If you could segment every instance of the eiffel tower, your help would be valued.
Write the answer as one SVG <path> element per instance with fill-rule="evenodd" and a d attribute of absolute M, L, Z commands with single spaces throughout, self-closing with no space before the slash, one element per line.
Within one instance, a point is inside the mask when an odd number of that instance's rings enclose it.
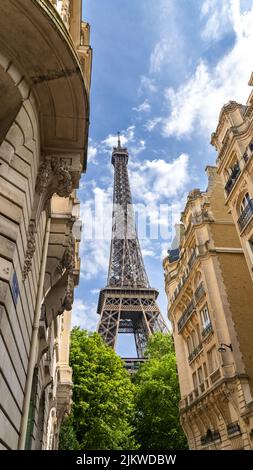
<path fill-rule="evenodd" d="M 132 370 L 136 368 L 140 362 L 144 361 L 144 353 L 147 342 L 149 336 L 156 332 L 167 332 L 167 327 L 163 319 L 156 301 L 159 292 L 150 286 L 144 265 L 135 225 L 133 207 L 127 167 L 129 155 L 127 149 L 121 147 L 120 137 L 118 133 L 118 146 L 113 148 L 112 157 L 112 164 L 114 168 L 114 185 L 111 246 L 107 286 L 100 290 L 98 305 L 98 313 L 100 317 L 98 328 L 99 333 L 107 344 L 115 348 L 118 335 L 123 333 L 134 334 L 137 358 L 127 357 L 122 358 L 125 362 L 127 369 Z"/>

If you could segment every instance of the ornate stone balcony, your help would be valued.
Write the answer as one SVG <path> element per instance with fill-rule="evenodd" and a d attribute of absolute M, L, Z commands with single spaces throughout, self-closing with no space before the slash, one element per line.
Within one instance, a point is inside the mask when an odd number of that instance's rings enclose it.
<path fill-rule="evenodd" d="M 253 201 L 251 198 L 243 211 L 238 219 L 238 223 L 240 231 L 242 231 L 251 219 L 253 215 Z"/>

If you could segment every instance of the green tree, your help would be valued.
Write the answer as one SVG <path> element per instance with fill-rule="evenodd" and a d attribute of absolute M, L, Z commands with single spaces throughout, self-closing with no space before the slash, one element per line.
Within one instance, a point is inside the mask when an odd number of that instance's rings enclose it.
<path fill-rule="evenodd" d="M 149 360 L 142 365 L 134 378 L 135 387 L 135 405 L 136 407 L 134 420 L 135 434 L 136 439 L 142 450 L 149 450 L 183 449 L 187 448 L 187 444 L 185 436 L 180 425 L 178 406 L 180 397 L 175 355 L 173 341 L 170 334 L 166 335 L 158 333 L 150 338 L 146 351 L 146 355 Z"/>
<path fill-rule="evenodd" d="M 79 444 L 76 437 L 75 429 L 73 421 L 73 414 L 70 415 L 72 416 L 67 417 L 64 421 L 61 426 L 59 440 L 59 450 L 79 450 L 80 448 Z"/>
<path fill-rule="evenodd" d="M 97 333 L 89 333 L 76 327 L 72 331 L 71 338 L 70 363 L 73 369 L 73 397 L 72 416 L 63 424 L 70 438 L 70 444 L 61 432 L 60 449 L 69 449 L 76 445 L 81 449 L 94 450 L 112 450 L 116 449 L 123 450 L 135 449 L 136 445 L 133 436 L 133 430 L 131 425 L 134 409 L 134 387 L 121 359 L 116 354 L 112 348 L 107 346 Z"/>

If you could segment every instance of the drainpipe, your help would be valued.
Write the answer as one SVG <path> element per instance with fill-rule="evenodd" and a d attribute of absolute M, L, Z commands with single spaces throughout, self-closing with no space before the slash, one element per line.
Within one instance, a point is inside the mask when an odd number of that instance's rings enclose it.
<path fill-rule="evenodd" d="M 34 368 L 36 364 L 36 359 L 38 340 L 38 335 L 39 325 L 41 310 L 41 305 L 43 297 L 43 290 L 45 274 L 47 256 L 49 239 L 51 222 L 50 216 L 47 221 L 42 254 L 42 258 L 39 277 L 38 291 L 36 301 L 34 319 L 32 331 L 28 366 L 26 382 L 25 387 L 24 398 L 21 422 L 20 430 L 20 434 L 18 448 L 20 450 L 24 450 L 25 447 L 26 435 L 28 420 L 30 402 L 32 387 Z"/>

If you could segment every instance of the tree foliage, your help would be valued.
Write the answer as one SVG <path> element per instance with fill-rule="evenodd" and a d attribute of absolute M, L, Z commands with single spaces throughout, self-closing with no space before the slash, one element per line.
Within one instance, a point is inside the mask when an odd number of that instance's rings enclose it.
<path fill-rule="evenodd" d="M 179 390 L 174 347 L 171 335 L 156 334 L 150 338 L 146 352 L 147 360 L 132 378 L 125 369 L 122 361 L 116 354 L 112 348 L 108 347 L 97 333 L 89 333 L 76 327 L 72 330 L 71 339 L 70 361 L 73 371 L 73 402 L 71 416 L 65 420 L 62 426 L 60 436 L 60 449 L 107 450 L 133 450 L 138 448 L 146 450 L 155 450 L 178 449 L 186 448 L 186 439 L 180 426 L 178 409 L 179 397 Z"/>
<path fill-rule="evenodd" d="M 73 447 L 73 434 L 80 448 L 89 450 L 116 449 L 124 450 L 135 449 L 135 444 L 132 434 L 133 430 L 131 425 L 134 408 L 133 398 L 134 394 L 134 388 L 130 378 L 124 367 L 122 360 L 118 357 L 112 348 L 108 347 L 97 333 L 89 333 L 79 328 L 73 328 L 71 336 L 70 364 L 73 370 L 73 398 L 72 415 L 69 421 L 62 426 L 67 426 L 71 439 L 71 443 Z M 61 448 L 69 449 L 62 436 L 61 443 Z"/>
<path fill-rule="evenodd" d="M 136 409 L 134 423 L 136 440 L 139 444 L 141 449 L 150 450 L 180 449 L 187 448 L 186 438 L 180 425 L 178 406 L 180 398 L 175 353 L 171 334 L 165 335 L 158 333 L 150 338 L 146 352 L 146 355 L 149 360 L 142 365 L 134 378 L 135 388 L 135 405 Z"/>

